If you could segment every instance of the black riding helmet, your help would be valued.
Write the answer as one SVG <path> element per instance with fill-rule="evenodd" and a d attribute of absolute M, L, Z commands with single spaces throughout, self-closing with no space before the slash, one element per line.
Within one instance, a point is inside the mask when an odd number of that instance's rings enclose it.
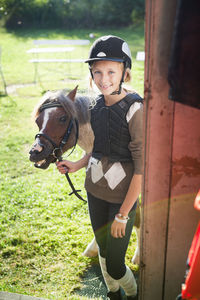
<path fill-rule="evenodd" d="M 116 36 L 108 35 L 109 36 L 105 36 L 101 37 L 95 41 L 90 50 L 89 58 L 84 62 L 89 63 L 90 69 L 91 72 L 91 66 L 93 62 L 98 61 L 102 61 L 102 60 L 122 62 L 124 63 L 124 70 L 122 76 L 122 77 L 118 91 L 111 94 L 120 94 L 121 92 L 121 87 L 122 83 L 124 80 L 124 75 L 127 68 L 131 68 L 132 64 L 131 53 L 127 43 L 122 39 Z M 92 76 L 92 71 L 91 74 Z"/>

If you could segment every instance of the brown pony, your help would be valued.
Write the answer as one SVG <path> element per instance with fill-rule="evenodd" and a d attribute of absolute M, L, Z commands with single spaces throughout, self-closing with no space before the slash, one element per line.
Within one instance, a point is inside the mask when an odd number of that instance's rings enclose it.
<path fill-rule="evenodd" d="M 34 110 L 34 119 L 39 128 L 40 132 L 36 136 L 35 142 L 31 148 L 30 153 L 30 161 L 34 162 L 36 167 L 44 169 L 48 168 L 50 164 L 55 162 L 57 158 L 56 154 L 61 154 L 75 146 L 76 142 L 80 145 L 80 147 L 88 153 L 91 152 L 94 139 L 90 124 L 90 114 L 89 112 L 90 102 L 89 98 L 81 96 L 75 99 L 77 87 L 67 95 L 66 95 L 64 91 L 48 91 L 41 100 Z M 67 141 L 60 149 L 60 146 L 63 138 L 69 129 L 70 123 L 71 121 L 71 129 Z M 61 151 L 62 153 L 55 153 Z"/>
<path fill-rule="evenodd" d="M 76 146 L 76 142 L 86 153 L 91 153 L 94 138 L 90 123 L 90 110 L 91 102 L 89 98 L 81 96 L 76 96 L 77 87 L 67 95 L 66 95 L 65 91 L 49 91 L 44 95 L 39 103 L 35 108 L 33 114 L 35 121 L 39 128 L 39 134 L 36 135 L 35 141 L 30 150 L 30 161 L 34 162 L 35 167 L 43 169 L 47 169 L 51 163 L 54 163 L 66 151 Z M 93 239 L 84 252 L 84 256 L 96 256 L 98 251 L 95 239 Z M 138 264 L 139 252 L 139 247 L 138 245 L 132 261 Z M 139 218 L 135 225 L 139 229 Z M 139 235 L 139 230 L 136 234 Z"/>

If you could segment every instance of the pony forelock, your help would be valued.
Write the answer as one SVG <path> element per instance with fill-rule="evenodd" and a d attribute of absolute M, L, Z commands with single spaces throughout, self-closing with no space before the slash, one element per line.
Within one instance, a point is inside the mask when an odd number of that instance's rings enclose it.
<path fill-rule="evenodd" d="M 60 91 L 47 91 L 43 96 L 39 102 L 34 109 L 33 113 L 32 115 L 35 120 L 39 115 L 41 111 L 42 106 L 45 104 L 57 103 L 57 102 L 61 104 L 65 111 L 70 115 L 74 117 L 76 117 L 76 112 L 74 102 L 67 96 L 66 91 L 62 90 Z"/>

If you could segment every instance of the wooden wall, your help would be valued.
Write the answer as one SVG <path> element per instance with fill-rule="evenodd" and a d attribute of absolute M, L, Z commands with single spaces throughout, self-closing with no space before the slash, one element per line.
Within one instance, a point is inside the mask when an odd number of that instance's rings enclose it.
<path fill-rule="evenodd" d="M 176 7 L 176 0 L 146 0 L 145 65 L 145 96 L 144 129 L 145 133 L 144 144 L 144 157 L 143 206 L 142 212 L 143 216 L 141 239 L 141 265 L 139 291 L 139 300 L 174 300 L 181 291 L 181 284 L 184 280 L 187 256 L 200 216 L 193 206 L 195 197 L 200 187 L 200 110 L 172 101 L 168 99 L 169 88 L 167 79 L 170 50 Z"/>

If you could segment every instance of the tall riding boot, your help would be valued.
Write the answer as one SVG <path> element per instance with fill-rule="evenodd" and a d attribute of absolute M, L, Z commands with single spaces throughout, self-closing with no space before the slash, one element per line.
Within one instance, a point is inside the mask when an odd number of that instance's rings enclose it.
<path fill-rule="evenodd" d="M 111 291 L 107 293 L 107 295 L 108 299 L 113 300 L 122 300 L 122 298 L 120 290 L 116 291 L 118 292 L 111 292 Z"/>
<path fill-rule="evenodd" d="M 124 276 L 121 279 L 117 280 L 119 284 L 123 289 L 128 299 L 130 300 L 135 298 L 136 300 L 137 292 L 137 286 L 135 278 L 132 272 L 128 266 L 126 266 L 126 272 Z"/>
<path fill-rule="evenodd" d="M 118 281 L 114 279 L 108 274 L 106 264 L 106 259 L 100 256 L 100 253 L 99 255 L 99 261 L 101 268 L 102 274 L 104 278 L 104 280 L 106 284 L 107 288 L 109 292 L 115 293 L 119 291 L 119 286 L 120 288 Z M 109 298 L 112 299 L 121 299 L 119 298 Z"/>

